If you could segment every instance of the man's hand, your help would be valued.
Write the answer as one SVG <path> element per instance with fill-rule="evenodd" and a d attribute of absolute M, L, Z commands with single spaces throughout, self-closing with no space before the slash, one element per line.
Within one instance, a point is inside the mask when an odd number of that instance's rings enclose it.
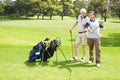
<path fill-rule="evenodd" d="M 87 31 L 91 32 L 89 33 L 93 33 L 93 31 L 91 29 Z"/>
<path fill-rule="evenodd" d="M 103 33 L 101 31 L 99 34 L 100 38 L 101 37 Z"/>
<path fill-rule="evenodd" d="M 101 37 L 104 31 L 104 28 L 101 28 L 100 35 L 99 33 L 100 37 Z"/>
<path fill-rule="evenodd" d="M 86 28 L 86 24 L 82 24 L 84 29 Z"/>
<path fill-rule="evenodd" d="M 93 33 L 93 31 L 89 28 L 88 27 L 88 32 Z"/>
<path fill-rule="evenodd" d="M 70 29 L 69 32 L 72 33 L 72 29 Z"/>
<path fill-rule="evenodd" d="M 85 19 L 82 19 L 82 22 L 83 28 L 86 28 L 86 24 Z"/>

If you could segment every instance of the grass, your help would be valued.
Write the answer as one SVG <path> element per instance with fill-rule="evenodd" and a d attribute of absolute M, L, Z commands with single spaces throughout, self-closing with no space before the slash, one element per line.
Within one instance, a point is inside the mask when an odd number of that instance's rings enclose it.
<path fill-rule="evenodd" d="M 106 23 L 104 23 L 106 27 L 105 33 L 104 34 L 101 39 L 102 43 L 101 49 L 102 51 L 101 56 L 102 54 L 101 61 L 102 59 L 101 67 L 97 68 L 94 63 L 90 65 L 88 64 L 87 63 L 89 56 L 88 45 L 87 48 L 86 59 L 85 63 L 75 62 L 66 62 L 63 56 L 59 50 L 58 51 L 58 63 L 56 63 L 56 56 L 54 55 L 55 56 L 49 60 L 51 61 L 47 62 L 44 62 L 41 66 L 39 61 L 34 63 L 29 63 L 27 62 L 28 56 L 28 54 L 32 47 L 47 37 L 51 37 L 51 40 L 56 38 L 57 36 L 61 37 L 62 43 L 61 49 L 62 49 L 68 59 L 72 58 L 71 57 L 71 48 L 70 35 L 68 31 L 70 26 L 75 22 L 75 18 L 65 17 L 65 20 L 61 20 L 57 18 L 56 18 L 52 20 L 31 20 L 33 19 L 27 20 L 14 20 L 16 19 L 10 20 L 4 20 L 0 19 L 0 80 L 120 80 L 120 56 L 120 51 L 119 53 L 120 47 L 120 20 L 114 19 L 108 19 Z M 77 31 L 77 27 L 73 32 L 73 40 L 75 40 Z M 81 47 L 80 45 L 79 49 L 80 55 L 79 53 L 79 58 L 81 58 Z"/>

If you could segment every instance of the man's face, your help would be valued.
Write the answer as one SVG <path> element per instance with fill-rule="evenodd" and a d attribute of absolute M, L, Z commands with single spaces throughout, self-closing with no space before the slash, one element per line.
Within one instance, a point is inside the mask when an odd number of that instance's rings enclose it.
<path fill-rule="evenodd" d="M 95 17 L 96 16 L 92 13 L 89 13 L 89 17 L 90 19 L 94 19 Z"/>
<path fill-rule="evenodd" d="M 81 14 L 82 18 L 86 16 L 86 13 L 85 12 L 81 12 Z"/>

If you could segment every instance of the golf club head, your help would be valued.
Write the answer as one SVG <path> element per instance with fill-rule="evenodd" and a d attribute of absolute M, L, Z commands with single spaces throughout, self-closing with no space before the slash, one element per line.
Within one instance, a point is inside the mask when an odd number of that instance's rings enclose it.
<path fill-rule="evenodd" d="M 51 38 L 47 38 L 43 41 L 49 41 L 50 39 Z"/>

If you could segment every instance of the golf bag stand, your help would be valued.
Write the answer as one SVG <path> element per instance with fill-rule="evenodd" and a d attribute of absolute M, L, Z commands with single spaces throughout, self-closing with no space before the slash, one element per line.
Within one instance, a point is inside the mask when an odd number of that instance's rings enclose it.
<path fill-rule="evenodd" d="M 58 47 L 57 50 L 59 50 L 62 54 L 64 58 L 66 61 L 67 63 L 68 61 L 64 53 L 60 47 Z M 56 64 L 58 61 L 58 55 L 56 50 Z"/>
<path fill-rule="evenodd" d="M 41 61 L 41 65 L 42 65 L 44 57 L 44 52 L 46 51 L 44 51 L 40 54 L 42 54 Z"/>
<path fill-rule="evenodd" d="M 44 52 L 47 51 L 48 56 L 51 57 L 52 57 L 50 53 L 46 50 L 44 50 L 42 54 L 41 62 L 41 66 L 44 61 Z"/>

